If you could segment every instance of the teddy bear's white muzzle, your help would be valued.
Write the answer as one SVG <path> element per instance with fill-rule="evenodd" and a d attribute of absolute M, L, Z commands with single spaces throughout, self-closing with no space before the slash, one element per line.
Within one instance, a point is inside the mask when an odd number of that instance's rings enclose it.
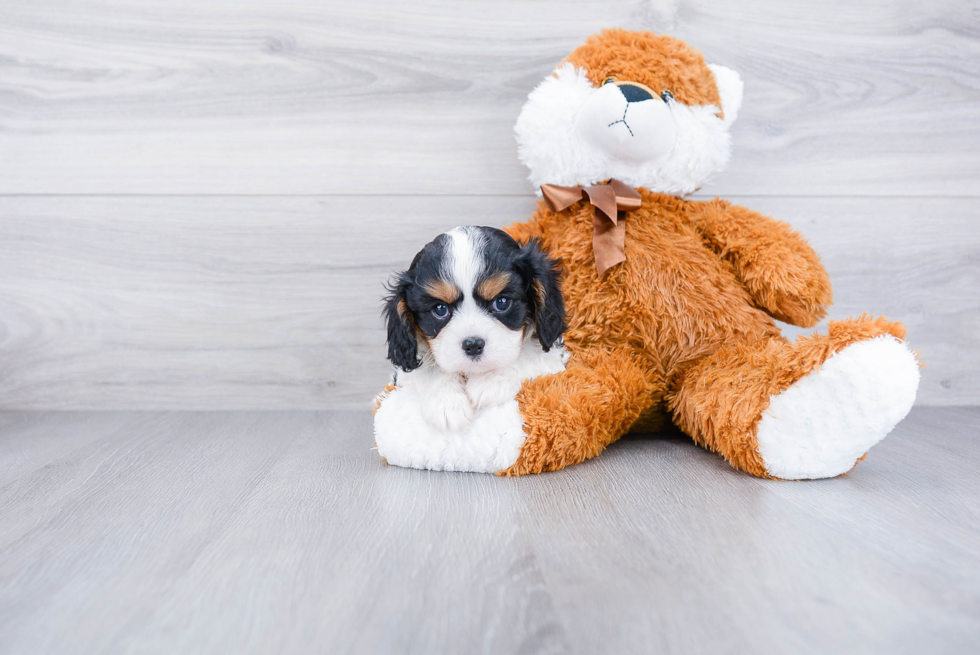
<path fill-rule="evenodd" d="M 636 163 L 653 163 L 667 156 L 674 147 L 677 131 L 676 123 L 666 102 L 658 98 L 630 103 L 615 85 L 608 84 L 598 88 L 584 104 L 577 118 L 576 128 L 583 141 L 611 159 Z"/>

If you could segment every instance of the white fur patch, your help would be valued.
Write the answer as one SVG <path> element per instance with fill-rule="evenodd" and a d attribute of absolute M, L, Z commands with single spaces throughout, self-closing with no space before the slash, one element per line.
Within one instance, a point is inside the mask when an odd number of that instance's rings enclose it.
<path fill-rule="evenodd" d="M 506 368 L 468 376 L 464 385 L 466 394 L 475 409 L 501 404 L 516 397 L 523 382 L 543 375 L 557 373 L 564 370 L 567 359 L 563 344 L 557 343 L 548 352 L 544 352 L 536 338 L 529 335 L 523 342 L 520 356 L 514 364 Z"/>
<path fill-rule="evenodd" d="M 639 102 L 629 102 L 616 85 L 608 84 L 597 89 L 584 104 L 577 116 L 576 129 L 585 144 L 611 158 L 641 164 L 658 162 L 672 151 L 676 143 L 676 124 L 672 117 L 670 107 L 660 97 Z"/>
<path fill-rule="evenodd" d="M 382 400 L 373 420 L 378 453 L 392 465 L 423 469 L 486 472 L 496 472 L 508 468 L 516 462 L 525 439 L 523 422 L 515 396 L 524 380 L 564 370 L 566 359 L 563 345 L 557 344 L 546 354 L 533 338 L 527 338 L 522 357 L 510 368 L 467 378 L 424 367 L 410 373 L 400 373 L 398 380 L 401 385 Z M 451 427 L 448 421 L 441 426 L 426 416 L 434 401 L 440 407 L 448 406 L 438 395 L 447 389 L 446 384 L 459 386 L 453 390 L 453 404 L 459 400 L 458 391 L 464 394 L 471 418 Z"/>
<path fill-rule="evenodd" d="M 610 178 L 616 178 L 631 186 L 644 187 L 656 192 L 683 195 L 693 192 L 728 163 L 731 148 L 728 130 L 739 109 L 741 84 L 733 70 L 716 67 L 719 90 L 731 96 L 732 108 L 725 107 L 726 120 L 718 119 L 716 106 L 689 106 L 673 101 L 667 104 L 676 132 L 671 150 L 664 156 L 659 147 L 596 147 L 592 122 L 579 123 L 580 113 L 589 106 L 595 94 L 612 93 L 612 89 L 595 88 L 582 70 L 566 62 L 530 93 L 515 126 L 520 159 L 530 170 L 529 178 L 536 189 L 547 183 L 567 186 L 594 184 Z M 659 139 L 667 133 L 651 125 L 645 125 L 643 133 Z M 650 159 L 636 161 L 637 153 L 650 152 Z M 610 132 L 616 139 L 623 134 Z"/>
<path fill-rule="evenodd" d="M 483 267 L 483 259 L 482 254 L 484 246 L 481 232 L 469 229 L 464 225 L 453 229 L 446 233 L 450 242 L 446 256 L 444 272 L 445 277 L 451 280 L 466 294 L 475 287 L 477 279 Z"/>
<path fill-rule="evenodd" d="M 456 432 L 465 428 L 474 416 L 474 408 L 466 393 L 462 375 L 444 371 L 435 364 L 432 357 L 421 348 L 423 365 L 411 372 L 403 372 L 399 374 L 399 383 L 403 386 L 410 386 L 416 390 L 421 401 L 420 413 L 423 419 L 436 429 L 451 432 Z"/>
<path fill-rule="evenodd" d="M 759 449 L 769 474 L 781 479 L 813 479 L 834 477 L 850 470 L 861 456 L 882 439 L 907 415 L 914 401 L 919 381 L 919 368 L 913 354 L 903 342 L 891 336 L 883 336 L 851 345 L 831 357 L 818 368 L 783 392 L 772 397 L 759 425 L 757 435 Z"/>
<path fill-rule="evenodd" d="M 727 67 L 715 64 L 707 64 L 714 76 L 722 105 L 724 116 L 723 122 L 728 126 L 736 120 L 743 101 L 744 85 L 737 72 Z"/>
<path fill-rule="evenodd" d="M 402 387 L 390 393 L 375 414 L 375 436 L 378 452 L 391 465 L 421 469 L 484 472 L 491 473 L 507 469 L 516 462 L 526 436 L 523 430 L 523 420 L 516 400 L 481 410 L 465 428 L 457 433 L 434 429 L 420 414 L 422 400 L 414 387 Z"/>

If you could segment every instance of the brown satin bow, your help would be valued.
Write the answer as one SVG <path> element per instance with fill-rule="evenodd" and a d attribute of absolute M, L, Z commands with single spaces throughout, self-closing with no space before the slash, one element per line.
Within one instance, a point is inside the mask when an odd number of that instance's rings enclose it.
<path fill-rule="evenodd" d="M 593 223 L 593 249 L 597 271 L 600 277 L 611 267 L 625 260 L 625 222 L 619 217 L 618 212 L 634 210 L 641 207 L 642 197 L 636 190 L 620 181 L 611 178 L 608 183 L 594 185 L 586 187 L 580 186 L 568 187 L 546 184 L 540 187 L 546 203 L 552 211 L 560 212 L 581 200 L 587 199 L 595 208 Z"/>

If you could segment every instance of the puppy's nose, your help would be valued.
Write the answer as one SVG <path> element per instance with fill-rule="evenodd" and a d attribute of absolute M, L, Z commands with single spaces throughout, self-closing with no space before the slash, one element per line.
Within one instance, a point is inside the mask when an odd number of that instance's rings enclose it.
<path fill-rule="evenodd" d="M 468 357 L 475 358 L 481 355 L 485 346 L 485 340 L 479 337 L 469 337 L 462 341 L 462 347 Z"/>

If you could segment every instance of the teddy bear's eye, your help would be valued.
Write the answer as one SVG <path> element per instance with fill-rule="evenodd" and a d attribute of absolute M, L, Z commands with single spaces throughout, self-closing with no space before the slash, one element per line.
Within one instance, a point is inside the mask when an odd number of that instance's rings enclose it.
<path fill-rule="evenodd" d="M 603 80 L 602 85 L 605 85 L 610 83 L 614 83 L 617 79 L 613 76 L 608 76 Z"/>
<path fill-rule="evenodd" d="M 674 98 L 674 94 L 669 90 L 663 90 L 660 95 L 663 101 L 666 102 L 669 100 L 673 100 Z"/>

